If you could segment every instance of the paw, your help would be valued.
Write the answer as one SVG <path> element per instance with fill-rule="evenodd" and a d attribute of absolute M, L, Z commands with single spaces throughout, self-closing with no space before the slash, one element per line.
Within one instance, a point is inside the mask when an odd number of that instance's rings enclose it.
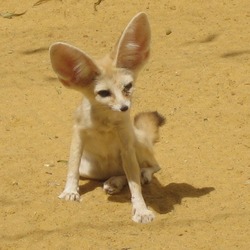
<path fill-rule="evenodd" d="M 147 168 L 142 168 L 141 171 L 141 183 L 142 185 L 150 183 L 152 179 L 152 173 L 151 169 Z"/>
<path fill-rule="evenodd" d="M 71 192 L 67 192 L 69 191 L 64 190 L 58 197 L 61 199 L 73 201 L 80 201 L 80 195 L 77 191 Z"/>
<path fill-rule="evenodd" d="M 114 194 L 119 193 L 126 184 L 126 177 L 124 176 L 114 176 L 109 179 L 104 183 L 103 188 L 106 193 L 111 195 Z"/>
<path fill-rule="evenodd" d="M 144 210 L 135 210 L 134 212 L 134 216 L 133 214 L 132 220 L 137 223 L 145 223 L 143 224 L 151 222 L 154 220 L 155 216 L 152 211 L 151 211 L 147 209 L 142 209 Z"/>

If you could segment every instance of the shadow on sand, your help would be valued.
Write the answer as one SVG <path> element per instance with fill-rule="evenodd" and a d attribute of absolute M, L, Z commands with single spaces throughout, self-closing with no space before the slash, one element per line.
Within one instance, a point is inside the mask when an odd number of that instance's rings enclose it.
<path fill-rule="evenodd" d="M 157 213 L 164 214 L 169 212 L 173 210 L 176 204 L 181 204 L 183 198 L 193 198 L 191 197 L 197 198 L 208 194 L 216 188 L 211 187 L 207 187 L 197 188 L 189 184 L 185 183 L 171 183 L 165 186 L 160 183 L 157 178 L 154 177 L 151 183 L 143 186 L 142 191 L 143 189 L 143 195 L 147 205 L 154 209 Z M 120 193 L 116 195 L 112 195 L 108 197 L 108 200 L 114 202 L 130 202 L 130 193 L 128 187 L 126 187 Z M 102 183 L 97 181 L 90 181 L 80 186 L 80 194 L 83 195 L 94 190 L 95 188 L 103 186 Z"/>

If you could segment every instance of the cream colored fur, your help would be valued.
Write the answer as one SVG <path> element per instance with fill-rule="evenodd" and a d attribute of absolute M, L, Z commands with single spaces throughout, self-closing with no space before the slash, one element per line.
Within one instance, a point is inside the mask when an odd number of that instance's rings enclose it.
<path fill-rule="evenodd" d="M 133 215 L 132 219 L 136 222 L 146 223 L 154 220 L 154 215 L 147 207 L 144 201 L 141 190 L 141 184 L 150 182 L 154 173 L 160 169 L 153 155 L 153 145 L 158 137 L 158 128 L 163 124 L 164 120 L 157 112 L 142 113 L 136 116 L 134 123 L 130 118 L 131 97 L 133 92 L 137 75 L 139 71 L 148 58 L 150 49 L 150 29 L 146 13 L 138 13 L 130 22 L 122 34 L 116 45 L 110 54 L 99 60 L 94 60 L 84 52 L 70 45 L 63 43 L 56 43 L 51 46 L 50 51 L 52 66 L 60 81 L 66 86 L 82 92 L 84 97 L 81 105 L 77 110 L 69 158 L 67 179 L 65 188 L 59 197 L 66 200 L 80 200 L 78 183 L 80 176 L 91 179 L 104 180 L 104 190 L 110 194 L 118 193 L 128 182 L 130 190 L 133 209 Z"/>

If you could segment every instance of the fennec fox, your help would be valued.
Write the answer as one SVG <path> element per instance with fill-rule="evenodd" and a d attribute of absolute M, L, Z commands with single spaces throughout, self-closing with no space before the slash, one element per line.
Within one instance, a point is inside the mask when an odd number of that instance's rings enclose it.
<path fill-rule="evenodd" d="M 160 169 L 158 164 L 153 154 L 153 144 L 158 140 L 158 129 L 164 122 L 164 118 L 156 112 L 139 113 L 132 122 L 130 116 L 131 97 L 133 92 L 137 75 L 149 56 L 150 46 L 150 29 L 146 13 L 138 13 L 129 23 L 111 53 L 99 60 L 94 60 L 84 52 L 66 43 L 55 43 L 50 48 L 50 53 L 52 66 L 60 81 L 67 87 L 80 91 L 84 96 L 81 106 L 77 109 L 70 153 L 66 186 L 59 198 L 67 200 L 80 200 L 78 183 L 80 176 L 91 179 L 104 180 L 104 190 L 109 194 L 116 194 L 128 183 L 131 193 L 133 221 L 143 223 L 148 223 L 154 219 L 154 214 L 147 208 L 141 192 L 141 184 L 150 182 L 154 173 Z"/>

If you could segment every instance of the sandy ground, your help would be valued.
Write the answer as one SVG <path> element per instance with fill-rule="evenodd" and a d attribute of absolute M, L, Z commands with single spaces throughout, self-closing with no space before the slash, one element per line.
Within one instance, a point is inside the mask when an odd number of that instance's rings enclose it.
<path fill-rule="evenodd" d="M 196 0 L 118 1 L 104 0 L 94 12 L 94 0 L 51 0 L 32 8 L 35 1 L 3 0 L 0 4 L 0 13 L 5 16 L 6 12 L 21 13 L 28 10 L 25 14 L 11 19 L 0 17 L 0 54 L 1 58 L 0 77 L 0 96 L 1 100 L 0 117 L 0 174 L 1 178 L 0 193 L 0 249 L 113 249 L 117 250 L 138 249 L 250 249 L 250 59 L 250 0 L 200 1 Z M 156 155 L 162 168 L 151 184 L 143 188 L 146 202 L 156 215 L 156 219 L 152 224 L 142 225 L 131 222 L 130 192 L 126 188 L 121 194 L 110 197 L 103 192 L 102 183 L 91 181 L 80 181 L 82 202 L 63 202 L 56 197 L 64 188 L 73 119 L 72 115 L 81 98 L 79 93 L 61 87 L 51 68 L 47 48 L 55 41 L 65 41 L 79 47 L 96 57 L 109 51 L 130 19 L 139 11 L 147 11 L 152 29 L 152 56 L 139 77 L 134 101 L 133 114 L 140 111 L 157 110 L 167 118 L 167 124 L 161 129 L 161 140 L 155 148 Z"/>

